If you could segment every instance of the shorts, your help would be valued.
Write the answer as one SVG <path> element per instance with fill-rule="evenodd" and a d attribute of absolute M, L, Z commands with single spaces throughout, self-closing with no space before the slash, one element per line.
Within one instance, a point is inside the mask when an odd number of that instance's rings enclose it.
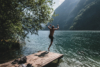
<path fill-rule="evenodd" d="M 49 35 L 49 37 L 51 40 L 52 42 L 54 38 L 54 37 Z"/>

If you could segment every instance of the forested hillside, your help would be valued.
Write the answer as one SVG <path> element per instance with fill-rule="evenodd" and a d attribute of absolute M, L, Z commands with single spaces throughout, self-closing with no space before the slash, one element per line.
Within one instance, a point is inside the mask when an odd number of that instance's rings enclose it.
<path fill-rule="evenodd" d="M 93 2 L 91 2 L 82 9 L 74 19 L 74 22 L 70 28 L 70 29 L 77 30 L 100 30 L 100 0 L 91 0 Z M 89 1 L 90 1 L 90 0 L 89 0 Z"/>
<path fill-rule="evenodd" d="M 56 17 L 54 17 L 54 20 L 51 24 L 54 25 L 59 24 L 60 26 L 60 30 L 69 30 L 67 29 L 76 30 L 99 30 L 100 28 L 100 22 L 99 18 L 100 14 L 100 6 L 99 8 L 100 1 L 98 0 L 73 0 L 75 1 L 69 0 L 65 0 L 65 2 L 60 5 L 55 11 L 56 14 L 60 14 Z M 47 24 L 49 25 L 49 24 L 51 23 Z"/>
<path fill-rule="evenodd" d="M 56 26 L 58 23 L 60 27 L 60 30 L 66 29 L 64 27 L 69 18 L 70 18 L 74 15 L 69 16 L 76 6 L 79 1 L 80 0 L 73 0 L 75 1 L 69 0 L 65 0 L 55 11 L 56 14 L 58 14 L 58 16 L 52 18 L 54 19 L 53 22 L 48 24 L 48 25 L 51 24 Z M 47 27 L 46 28 L 47 30 Z"/>

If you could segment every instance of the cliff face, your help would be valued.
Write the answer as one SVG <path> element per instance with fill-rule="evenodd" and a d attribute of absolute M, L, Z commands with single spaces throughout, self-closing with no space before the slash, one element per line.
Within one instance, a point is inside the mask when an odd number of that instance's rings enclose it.
<path fill-rule="evenodd" d="M 54 21 L 51 23 L 48 24 L 52 24 L 54 25 L 59 24 L 60 28 L 60 30 L 69 30 L 67 29 L 76 30 L 100 30 L 100 18 L 99 20 L 100 14 L 100 6 L 99 8 L 100 1 L 98 0 L 64 0 L 66 1 L 62 3 L 55 11 L 56 14 L 60 14 L 56 17 L 54 17 Z"/>

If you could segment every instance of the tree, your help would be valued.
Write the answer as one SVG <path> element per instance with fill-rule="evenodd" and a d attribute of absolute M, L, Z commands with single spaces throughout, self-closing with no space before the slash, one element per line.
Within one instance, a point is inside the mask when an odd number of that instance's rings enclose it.
<path fill-rule="evenodd" d="M 50 13 L 51 14 L 53 11 L 53 7 L 52 9 L 53 1 L 51 0 L 0 0 L 0 14 L 1 12 L 0 17 L 0 40 L 14 39 L 16 40 L 18 36 L 19 36 L 24 39 L 30 31 L 32 35 L 33 33 L 37 34 L 38 30 L 41 29 L 42 29 L 42 28 L 41 24 L 45 24 L 50 21 L 52 21 Z"/>

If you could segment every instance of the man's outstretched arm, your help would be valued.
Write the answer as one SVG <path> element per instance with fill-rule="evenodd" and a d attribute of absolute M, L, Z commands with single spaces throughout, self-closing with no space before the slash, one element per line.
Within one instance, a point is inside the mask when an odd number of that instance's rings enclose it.
<path fill-rule="evenodd" d="M 51 23 L 48 27 L 50 29 L 51 29 L 50 25 L 51 27 Z"/>
<path fill-rule="evenodd" d="M 56 29 L 55 27 L 55 30 L 59 29 L 59 25 L 58 24 Z"/>

